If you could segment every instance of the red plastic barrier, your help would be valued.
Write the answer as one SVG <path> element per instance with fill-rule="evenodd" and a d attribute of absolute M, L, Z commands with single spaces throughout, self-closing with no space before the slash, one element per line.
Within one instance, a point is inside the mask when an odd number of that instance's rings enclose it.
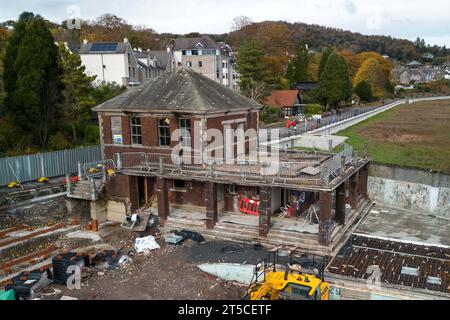
<path fill-rule="evenodd" d="M 259 214 L 259 206 L 260 204 L 258 200 L 255 200 L 247 198 L 242 198 L 240 202 L 240 211 L 246 214 L 254 215 L 258 216 Z"/>

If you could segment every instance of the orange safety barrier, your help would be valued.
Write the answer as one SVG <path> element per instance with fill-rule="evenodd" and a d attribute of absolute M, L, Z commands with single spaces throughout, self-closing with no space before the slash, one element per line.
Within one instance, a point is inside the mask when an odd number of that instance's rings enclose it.
<path fill-rule="evenodd" d="M 259 216 L 259 208 L 260 202 L 257 200 L 255 200 L 247 198 L 242 198 L 240 202 L 240 211 L 247 214 Z"/>

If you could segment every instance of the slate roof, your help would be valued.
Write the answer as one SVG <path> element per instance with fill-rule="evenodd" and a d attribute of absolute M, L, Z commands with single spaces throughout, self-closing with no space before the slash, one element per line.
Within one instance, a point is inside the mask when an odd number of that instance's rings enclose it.
<path fill-rule="evenodd" d="M 137 87 L 128 89 L 126 92 L 94 108 L 94 111 L 127 111 L 134 112 L 141 111 L 165 112 L 169 111 L 176 112 L 199 113 L 216 112 L 221 111 L 248 110 L 254 108 L 261 108 L 262 106 L 251 100 L 192 70 L 183 68 L 175 71 L 169 71 L 164 73 L 154 80 L 145 83 Z"/>
<path fill-rule="evenodd" d="M 297 104 L 297 98 L 299 94 L 299 90 L 275 90 L 265 100 L 265 104 L 270 105 L 268 106 L 287 107 L 291 107 Z"/>
<path fill-rule="evenodd" d="M 96 54 L 100 53 L 105 54 L 109 53 L 112 54 L 121 53 L 125 53 L 127 49 L 127 46 L 129 46 L 129 43 L 119 42 L 92 42 L 88 43 L 82 43 L 78 53 L 81 54 Z M 114 45 L 112 44 L 117 45 L 114 51 L 93 51 L 91 50 L 93 45 L 99 45 L 97 44 Z"/>
<path fill-rule="evenodd" d="M 205 49 L 219 49 L 219 45 L 213 40 L 208 36 L 204 35 L 200 37 L 190 38 L 178 38 L 174 39 L 174 41 L 173 50 L 192 49 L 198 49 L 199 47 Z M 204 47 L 201 46 L 197 47 L 197 46 L 200 42 L 203 46 Z"/>
<path fill-rule="evenodd" d="M 164 70 L 166 70 L 169 63 L 171 57 L 171 53 L 170 53 L 165 50 L 160 51 L 154 50 L 156 51 L 151 50 L 153 51 L 150 51 L 150 55 L 155 58 L 156 58 L 159 68 L 160 67 Z"/>

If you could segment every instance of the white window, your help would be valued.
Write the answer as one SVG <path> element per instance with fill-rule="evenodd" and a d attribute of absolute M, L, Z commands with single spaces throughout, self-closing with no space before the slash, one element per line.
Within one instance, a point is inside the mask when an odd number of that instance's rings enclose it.
<path fill-rule="evenodd" d="M 190 67 L 188 68 L 192 67 L 192 61 L 186 61 L 186 67 Z"/>

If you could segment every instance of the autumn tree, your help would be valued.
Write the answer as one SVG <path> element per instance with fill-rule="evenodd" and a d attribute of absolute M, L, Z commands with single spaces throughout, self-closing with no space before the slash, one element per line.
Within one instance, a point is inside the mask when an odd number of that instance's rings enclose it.
<path fill-rule="evenodd" d="M 343 50 L 338 53 L 344 58 L 344 59 L 347 65 L 348 66 L 350 79 L 353 81 L 354 78 L 358 70 L 361 65 L 363 57 L 352 52 L 348 50 Z"/>
<path fill-rule="evenodd" d="M 89 77 L 85 73 L 85 66 L 82 66 L 80 56 L 69 51 L 64 44 L 60 44 L 59 49 L 59 58 L 58 62 L 62 72 L 61 78 L 60 79 L 63 86 L 62 95 L 62 108 L 65 121 L 72 127 L 73 143 L 77 145 L 78 141 L 77 126 L 90 119 L 91 113 L 90 109 L 95 103 L 91 96 L 92 88 L 91 83 L 95 80 L 96 76 Z"/>
<path fill-rule="evenodd" d="M 292 34 L 285 24 L 277 22 L 267 21 L 261 23 L 248 25 L 237 31 L 230 33 L 226 41 L 230 43 L 233 47 L 238 48 L 245 42 L 252 41 L 258 44 L 263 53 L 263 63 L 270 77 L 267 79 L 268 83 L 274 87 L 280 87 L 280 81 L 284 78 L 290 55 L 293 54 L 294 48 L 292 38 Z"/>
<path fill-rule="evenodd" d="M 316 97 L 318 101 L 328 109 L 330 106 L 334 108 L 351 97 L 352 92 L 352 88 L 348 73 L 348 68 L 343 58 L 338 53 L 332 52 L 329 57 L 320 78 L 319 85 L 316 91 Z"/>
<path fill-rule="evenodd" d="M 387 92 L 385 86 L 388 79 L 382 67 L 377 59 L 372 57 L 364 61 L 354 78 L 353 83 L 355 87 L 361 82 L 364 81 L 371 85 L 374 97 L 381 97 L 386 96 Z"/>
<path fill-rule="evenodd" d="M 377 52 L 363 52 L 359 54 L 358 53 L 358 57 L 360 62 L 360 66 L 367 60 L 371 58 L 377 60 L 380 66 L 380 67 L 384 74 L 386 78 L 390 79 L 391 75 L 392 67 L 388 60 L 387 60 Z"/>

